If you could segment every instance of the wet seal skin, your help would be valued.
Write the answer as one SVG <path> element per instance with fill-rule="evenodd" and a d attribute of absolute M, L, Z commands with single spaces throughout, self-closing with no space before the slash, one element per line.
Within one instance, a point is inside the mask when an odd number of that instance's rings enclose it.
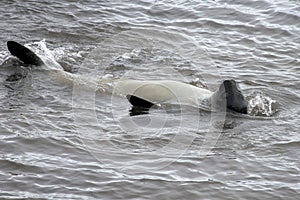
<path fill-rule="evenodd" d="M 172 88 L 172 90 L 177 91 L 175 95 L 187 100 L 191 96 L 197 94 L 198 100 L 210 99 L 212 105 L 217 107 L 221 109 L 226 108 L 232 111 L 239 112 L 237 113 L 247 114 L 247 102 L 241 92 L 238 88 L 236 82 L 233 80 L 227 80 L 223 81 L 218 90 L 214 92 L 204 89 L 200 88 L 184 83 L 173 81 L 159 81 L 155 82 L 151 81 L 145 81 L 143 82 L 135 80 L 127 80 L 122 83 L 120 87 L 122 89 L 126 92 L 126 96 L 128 100 L 134 108 L 134 112 L 135 110 L 142 111 L 142 113 L 147 113 L 152 106 L 157 106 L 155 102 L 170 100 L 170 98 L 174 98 L 174 94 L 172 94 L 168 88 Z M 42 60 L 32 51 L 26 47 L 14 41 L 8 41 L 7 46 L 10 53 L 18 58 L 25 64 L 39 66 L 44 64 Z M 140 87 L 140 95 L 136 95 L 129 92 L 132 90 L 132 86 L 141 86 L 145 84 L 145 87 Z M 12 81 L 17 80 L 21 78 L 20 74 L 16 74 L 9 77 L 7 81 Z M 187 92 L 184 94 L 181 92 L 183 91 Z M 148 99 L 146 99 L 151 97 L 152 101 Z M 193 104 L 195 104 L 198 102 L 194 101 Z"/>

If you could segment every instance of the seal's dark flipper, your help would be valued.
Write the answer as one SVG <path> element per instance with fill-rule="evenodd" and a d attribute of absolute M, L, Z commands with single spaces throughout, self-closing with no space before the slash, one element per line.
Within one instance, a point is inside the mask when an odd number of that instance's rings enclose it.
<path fill-rule="evenodd" d="M 149 109 L 153 106 L 156 105 L 148 101 L 133 95 L 128 95 L 126 96 L 128 100 L 132 105 L 133 106 L 130 110 L 130 116 L 140 115 L 147 114 L 149 113 Z"/>
<path fill-rule="evenodd" d="M 26 47 L 14 41 L 8 41 L 7 44 L 8 49 L 13 56 L 15 56 L 23 62 L 24 62 L 24 64 L 36 65 L 39 66 L 44 64 L 42 60 L 32 51 Z"/>
<path fill-rule="evenodd" d="M 148 101 L 133 95 L 128 95 L 126 96 L 128 100 L 133 106 L 142 108 L 146 108 L 148 109 L 155 105 L 155 104 L 152 103 Z"/>

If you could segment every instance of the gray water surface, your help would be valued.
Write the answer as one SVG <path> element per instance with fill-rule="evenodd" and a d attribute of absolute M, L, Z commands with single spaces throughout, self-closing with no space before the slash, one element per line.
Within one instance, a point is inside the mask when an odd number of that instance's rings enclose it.
<path fill-rule="evenodd" d="M 0 100 L 0 197 L 4 199 L 220 199 L 298 199 L 300 194 L 300 138 L 299 133 L 300 95 L 300 13 L 300 4 L 298 0 L 262 1 L 134 1 L 33 1 L 1 0 L 0 5 Z M 114 96 L 114 90 L 95 86 L 101 78 L 167 79 L 178 80 L 213 90 L 225 79 L 235 79 L 249 102 L 248 115 L 210 113 L 203 109 L 171 106 L 164 109 L 151 110 L 149 114 L 130 116 L 130 105 L 124 97 Z M 46 66 L 28 68 L 11 56 L 6 49 L 7 40 L 15 40 L 30 47 L 46 61 Z M 72 82 L 59 67 L 55 60 L 75 77 Z M 16 73 L 25 77 L 14 81 L 7 78 Z M 209 151 L 203 155 L 203 149 Z"/>

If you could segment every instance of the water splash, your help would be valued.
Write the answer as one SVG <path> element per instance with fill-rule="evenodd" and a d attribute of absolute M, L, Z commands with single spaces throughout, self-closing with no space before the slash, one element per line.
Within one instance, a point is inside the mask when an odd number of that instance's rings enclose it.
<path fill-rule="evenodd" d="M 61 70 L 63 69 L 59 63 L 56 60 L 53 53 L 50 49 L 47 48 L 46 40 L 44 38 L 43 40 L 28 44 L 24 45 L 27 47 L 31 49 L 42 59 L 46 66 L 50 68 L 51 69 L 57 70 Z"/>
<path fill-rule="evenodd" d="M 84 59 L 86 54 L 90 51 L 90 47 L 86 47 L 80 50 L 76 48 L 76 45 L 69 45 L 61 47 L 57 47 L 51 50 L 47 47 L 47 43 L 45 39 L 42 40 L 33 43 L 29 43 L 24 46 L 26 46 L 33 50 L 44 62 L 48 68 L 49 69 L 60 70 L 64 69 L 62 70 L 69 72 L 74 72 L 77 70 L 78 64 L 79 63 Z"/>
<path fill-rule="evenodd" d="M 278 111 L 279 103 L 264 94 L 260 92 L 254 92 L 254 93 L 247 97 L 248 105 L 248 114 L 254 116 L 266 116 L 268 117 L 273 115 Z"/>

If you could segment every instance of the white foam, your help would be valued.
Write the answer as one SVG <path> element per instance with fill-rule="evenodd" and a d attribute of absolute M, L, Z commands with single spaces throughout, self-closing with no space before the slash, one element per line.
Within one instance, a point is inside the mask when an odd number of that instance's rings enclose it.
<path fill-rule="evenodd" d="M 44 38 L 43 40 L 36 42 L 35 42 L 31 44 L 26 44 L 25 46 L 33 50 L 42 60 L 48 68 L 58 70 L 63 70 L 62 66 L 57 62 L 52 51 L 51 50 L 47 48 L 46 40 Z"/>
<path fill-rule="evenodd" d="M 272 116 L 277 110 L 276 106 L 277 102 L 264 94 L 259 92 L 256 92 L 246 99 L 248 99 L 248 112 L 250 115 L 257 116 Z"/>

